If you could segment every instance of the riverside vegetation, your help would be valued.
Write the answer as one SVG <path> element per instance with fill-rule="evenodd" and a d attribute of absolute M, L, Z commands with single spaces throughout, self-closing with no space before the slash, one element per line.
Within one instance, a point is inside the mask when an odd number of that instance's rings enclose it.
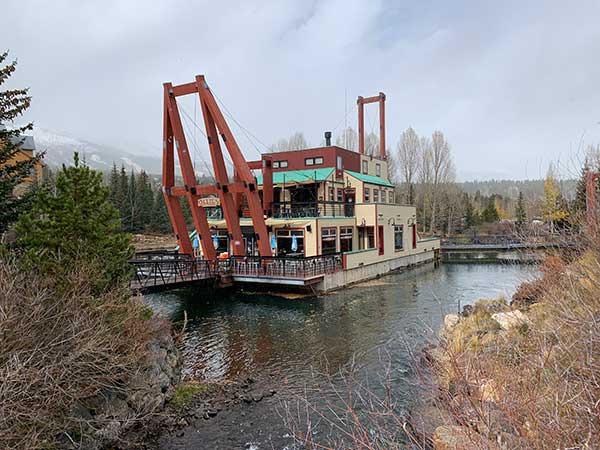
<path fill-rule="evenodd" d="M 480 301 L 459 315 L 446 315 L 441 346 L 430 351 L 442 407 L 449 412 L 447 423 L 436 429 L 433 439 L 435 449 L 548 449 L 565 448 L 592 449 L 600 447 L 600 380 L 600 251 L 595 240 L 588 239 L 572 254 L 549 257 L 541 268 L 543 276 L 538 280 L 522 284 L 509 305 L 504 300 Z"/>
<path fill-rule="evenodd" d="M 171 335 L 170 322 L 156 318 L 138 299 L 132 299 L 129 289 L 130 272 L 127 261 L 132 254 L 130 236 L 121 232 L 119 213 L 109 202 L 109 189 L 103 185 L 101 174 L 80 163 L 76 153 L 72 167 L 61 167 L 52 185 L 31 186 L 17 197 L 15 187 L 28 187 L 26 183 L 37 158 L 14 163 L 23 132 L 32 128 L 31 124 L 11 130 L 0 128 L 0 233 L 5 239 L 0 248 L 0 449 L 100 448 L 114 446 L 130 447 L 124 441 L 126 433 L 161 407 L 170 397 L 179 378 L 179 354 Z M 27 90 L 0 91 L 0 123 L 10 123 L 23 114 L 31 102 Z M 17 65 L 13 62 L 0 70 L 0 85 L 9 78 Z M 0 63 L 8 56 L 5 52 L 0 57 Z"/>

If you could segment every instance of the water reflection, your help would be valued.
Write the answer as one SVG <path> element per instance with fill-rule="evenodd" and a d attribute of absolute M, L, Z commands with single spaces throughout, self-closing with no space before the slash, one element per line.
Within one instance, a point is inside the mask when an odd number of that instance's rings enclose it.
<path fill-rule="evenodd" d="M 235 378 L 242 374 L 259 371 L 276 373 L 292 387 L 301 387 L 310 375 L 311 367 L 322 368 L 325 360 L 333 371 L 353 360 L 366 367 L 377 362 L 378 356 L 373 350 L 386 343 L 392 359 L 399 367 L 408 366 L 407 346 L 422 344 L 438 327 L 443 315 L 480 298 L 510 297 L 519 282 L 534 275 L 536 269 L 531 266 L 507 265 L 447 264 L 438 268 L 426 267 L 408 273 L 389 276 L 318 298 L 293 300 L 263 295 L 229 294 L 216 293 L 212 295 L 184 292 L 148 296 L 149 304 L 178 321 L 186 310 L 189 318 L 188 330 L 184 340 L 185 370 L 209 378 Z"/>

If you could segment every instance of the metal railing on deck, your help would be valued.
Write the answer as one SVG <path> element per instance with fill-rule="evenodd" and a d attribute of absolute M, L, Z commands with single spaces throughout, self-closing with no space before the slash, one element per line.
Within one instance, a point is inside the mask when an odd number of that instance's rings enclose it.
<path fill-rule="evenodd" d="M 287 278 L 293 278 L 306 279 L 325 274 L 335 272 L 342 269 L 342 257 L 340 252 L 334 254 L 303 258 L 277 257 L 241 256 L 232 256 L 230 259 L 230 268 L 233 276 L 264 277 Z"/>
<path fill-rule="evenodd" d="M 295 218 L 318 217 L 353 217 L 355 213 L 354 210 L 354 203 L 348 203 L 333 201 L 315 201 L 311 202 L 275 202 L 272 204 L 273 218 Z"/>
<path fill-rule="evenodd" d="M 158 254 L 154 255 L 145 255 L 138 259 L 129 260 L 130 265 L 134 268 L 134 276 L 131 286 L 134 289 L 140 289 L 157 288 L 162 286 L 173 285 L 178 283 L 202 280 L 211 278 L 216 275 L 217 261 L 211 261 L 194 259 L 186 255 L 172 254 Z M 136 255 L 138 258 L 142 255 Z"/>

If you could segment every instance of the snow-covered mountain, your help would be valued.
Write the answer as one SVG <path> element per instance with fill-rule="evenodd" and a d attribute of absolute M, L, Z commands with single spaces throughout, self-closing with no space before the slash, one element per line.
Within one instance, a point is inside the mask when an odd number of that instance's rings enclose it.
<path fill-rule="evenodd" d="M 152 174 L 161 174 L 161 163 L 160 154 L 155 157 L 138 155 L 124 150 L 100 144 L 69 136 L 64 133 L 37 127 L 32 131 L 37 151 L 46 151 L 44 162 L 50 166 L 59 167 L 63 164 L 70 164 L 73 160 L 73 152 L 78 151 L 80 159 L 84 159 L 89 166 L 96 170 L 109 171 L 115 162 L 119 168 L 122 164 L 128 170 L 143 170 Z"/>

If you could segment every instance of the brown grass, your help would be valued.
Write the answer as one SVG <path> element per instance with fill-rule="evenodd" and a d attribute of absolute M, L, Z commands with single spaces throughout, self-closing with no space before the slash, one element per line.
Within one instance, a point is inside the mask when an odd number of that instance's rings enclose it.
<path fill-rule="evenodd" d="M 577 258 L 569 263 L 555 257 L 545 263 L 541 280 L 522 287 L 515 296 L 515 305 L 522 307 L 530 322 L 507 330 L 491 327 L 491 314 L 480 311 L 460 321 L 446 344 L 446 369 L 442 372 L 445 378 L 449 373 L 454 385 L 460 387 L 453 392 L 445 390 L 446 400 L 458 425 L 477 432 L 491 442 L 513 449 L 600 448 L 600 252 L 589 241 L 584 247 L 580 247 Z"/>
<path fill-rule="evenodd" d="M 72 412 L 79 405 L 83 405 L 102 391 L 119 391 L 135 371 L 138 363 L 146 351 L 146 344 L 159 325 L 157 321 L 149 319 L 148 311 L 143 305 L 129 300 L 128 291 L 114 290 L 99 297 L 91 296 L 88 281 L 90 275 L 81 267 L 73 270 L 68 291 L 58 295 L 50 282 L 20 271 L 14 263 L 0 261 L 0 448 L 54 448 L 60 439 L 78 440 L 96 425 L 92 421 L 79 418 Z"/>

